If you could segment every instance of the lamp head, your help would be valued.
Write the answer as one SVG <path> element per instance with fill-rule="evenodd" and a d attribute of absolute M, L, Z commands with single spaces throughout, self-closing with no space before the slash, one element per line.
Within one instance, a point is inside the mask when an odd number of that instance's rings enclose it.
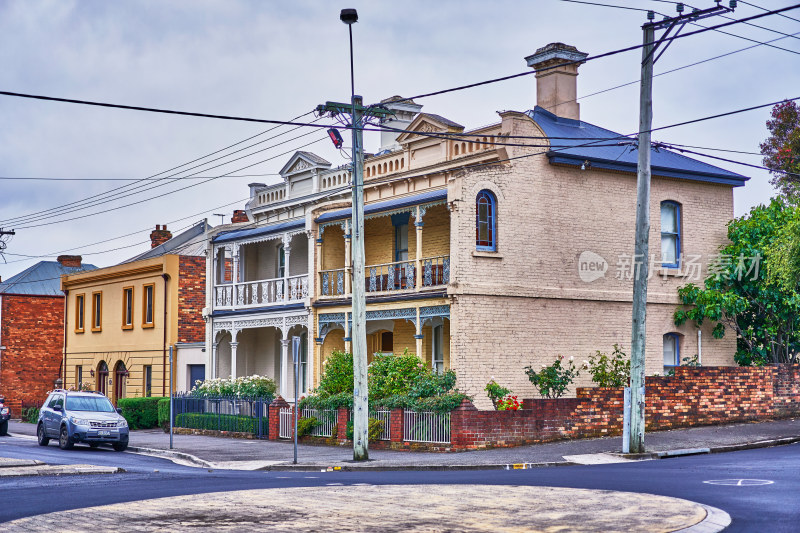
<path fill-rule="evenodd" d="M 358 21 L 358 17 L 357 10 L 352 8 L 341 9 L 340 20 L 344 23 L 350 25 Z"/>

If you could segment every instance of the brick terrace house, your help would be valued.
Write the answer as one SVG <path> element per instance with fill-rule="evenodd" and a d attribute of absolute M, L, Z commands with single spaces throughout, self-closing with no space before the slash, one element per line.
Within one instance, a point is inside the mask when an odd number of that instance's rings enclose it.
<path fill-rule="evenodd" d="M 457 372 L 459 385 L 482 409 L 491 406 L 482 389 L 492 377 L 524 398 L 535 396 L 523 368 L 551 363 L 559 354 L 582 361 L 597 350 L 610 351 L 614 342 L 629 348 L 631 331 L 632 271 L 623 267 L 633 261 L 637 148 L 621 135 L 581 120 L 576 98 L 578 64 L 563 65 L 587 56 L 567 44 L 553 43 L 525 59 L 536 70 L 537 104 L 532 110 L 499 112 L 500 122 L 470 131 L 450 119 L 421 111 L 421 106 L 395 96 L 382 102 L 398 114 L 387 124 L 404 132 L 383 131 L 379 151 L 365 160 L 365 232 L 368 352 L 401 353 L 407 349 L 438 371 L 451 367 Z M 735 338 L 714 339 L 708 327 L 674 326 L 672 316 L 678 302 L 677 287 L 706 275 L 708 263 L 726 240 L 726 225 L 733 215 L 733 187 L 745 185 L 745 177 L 660 148 L 652 149 L 651 222 L 652 277 L 649 282 L 645 372 L 652 375 L 679 364 L 683 356 L 701 355 L 703 365 L 734 365 Z M 308 297 L 302 303 L 310 313 L 307 384 L 317 383 L 325 358 L 335 349 L 350 350 L 350 307 L 351 281 L 349 172 L 309 166 L 313 171 L 303 176 L 309 191 L 303 209 L 284 209 L 293 179 L 266 189 L 251 187 L 251 205 L 277 214 L 252 231 L 271 236 L 289 231 L 315 242 L 308 250 Z M 262 257 L 232 255 L 232 268 L 262 268 Z M 235 309 L 264 286 L 253 286 L 224 300 Z M 600 270 L 589 276 L 580 270 L 587 257 Z M 585 374 L 576 385 L 590 385 Z M 288 211 L 294 222 L 282 221 Z"/>
<path fill-rule="evenodd" d="M 0 394 L 5 396 L 13 416 L 19 416 L 22 405 L 38 405 L 44 401 L 48 392 L 54 388 L 61 373 L 64 323 L 64 294 L 60 288 L 60 275 L 95 269 L 95 265 L 81 264 L 81 256 L 58 256 L 57 261 L 41 261 L 0 284 Z"/>
<path fill-rule="evenodd" d="M 168 348 L 177 348 L 174 370 L 175 390 L 186 390 L 196 379 L 205 379 L 204 331 L 205 323 L 202 313 L 205 300 L 205 252 L 208 224 L 202 221 L 174 238 L 164 225 L 151 232 L 151 249 L 118 265 L 64 276 L 60 285 L 67 294 L 67 317 L 64 330 L 64 382 L 67 387 L 84 386 L 104 393 L 114 401 L 124 397 L 160 396 L 169 394 Z"/>

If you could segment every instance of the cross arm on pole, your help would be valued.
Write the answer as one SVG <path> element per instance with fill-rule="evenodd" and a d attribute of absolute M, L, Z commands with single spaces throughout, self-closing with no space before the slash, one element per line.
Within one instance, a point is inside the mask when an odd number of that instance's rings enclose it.
<path fill-rule="evenodd" d="M 352 103 L 333 102 L 329 101 L 324 104 L 317 105 L 316 111 L 318 115 L 329 113 L 333 115 L 344 114 L 351 114 L 355 111 L 365 116 L 377 117 L 382 119 L 394 115 L 395 112 L 382 106 L 356 106 L 355 109 Z"/>

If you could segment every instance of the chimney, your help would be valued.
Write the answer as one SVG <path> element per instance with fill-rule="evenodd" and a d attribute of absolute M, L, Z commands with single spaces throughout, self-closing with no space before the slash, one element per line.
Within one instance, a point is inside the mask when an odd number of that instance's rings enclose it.
<path fill-rule="evenodd" d="M 560 43 L 551 43 L 539 49 L 532 55 L 525 58 L 528 65 L 536 70 L 537 90 L 537 105 L 558 116 L 571 119 L 580 120 L 580 105 L 576 102 L 577 94 L 577 79 L 579 65 L 583 63 L 588 54 L 578 51 L 576 47 Z"/>
<path fill-rule="evenodd" d="M 78 255 L 61 255 L 57 257 L 58 263 L 65 267 L 75 267 L 80 268 L 82 261 L 82 256 Z"/>
<path fill-rule="evenodd" d="M 409 99 L 405 99 L 397 95 L 380 101 L 385 107 L 395 112 L 395 115 L 382 122 L 382 126 L 404 130 L 408 127 L 421 110 L 423 106 L 415 103 Z M 391 131 L 382 130 L 381 133 L 381 145 L 378 152 L 382 152 L 387 150 L 391 151 L 401 148 L 396 139 L 402 133 Z"/>
<path fill-rule="evenodd" d="M 245 210 L 234 210 L 231 220 L 231 223 L 249 222 L 249 219 Z"/>
<path fill-rule="evenodd" d="M 159 245 L 164 243 L 172 238 L 172 234 L 167 229 L 166 225 L 161 226 L 156 224 L 156 229 L 150 234 L 151 244 L 151 249 Z"/>

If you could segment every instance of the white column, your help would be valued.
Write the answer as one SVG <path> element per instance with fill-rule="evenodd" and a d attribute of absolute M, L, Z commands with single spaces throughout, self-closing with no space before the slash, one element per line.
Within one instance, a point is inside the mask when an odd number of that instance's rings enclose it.
<path fill-rule="evenodd" d="M 289 281 L 290 265 L 291 243 L 291 237 L 287 236 L 283 236 L 284 254 L 284 277 L 283 281 L 284 287 L 284 301 L 289 301 L 290 299 L 289 288 L 290 290 Z"/>
<path fill-rule="evenodd" d="M 235 379 L 237 376 L 237 352 L 238 342 L 230 342 L 231 354 L 231 377 Z M 234 333 L 233 338 L 236 337 Z"/>
<path fill-rule="evenodd" d="M 352 291 L 352 285 L 351 281 L 352 275 L 351 232 L 349 219 L 344 224 L 345 254 L 345 261 L 344 284 L 344 293 L 349 295 Z"/>
<path fill-rule="evenodd" d="M 416 268 L 415 277 L 416 291 L 419 291 L 422 287 L 423 280 L 422 271 L 422 236 L 424 224 L 422 220 L 422 213 L 420 207 L 416 206 L 415 224 L 414 222 L 416 241 L 415 268 Z"/>
<path fill-rule="evenodd" d="M 293 391 L 288 390 L 289 353 L 290 340 L 288 337 L 281 340 L 282 349 L 281 347 L 280 374 L 280 395 L 285 399 L 289 399 L 289 392 L 293 395 Z"/>
<path fill-rule="evenodd" d="M 218 374 L 218 359 L 219 351 L 218 353 L 219 346 L 219 342 L 212 342 L 211 345 L 211 364 L 210 375 L 211 379 L 215 379 L 219 377 Z"/>

